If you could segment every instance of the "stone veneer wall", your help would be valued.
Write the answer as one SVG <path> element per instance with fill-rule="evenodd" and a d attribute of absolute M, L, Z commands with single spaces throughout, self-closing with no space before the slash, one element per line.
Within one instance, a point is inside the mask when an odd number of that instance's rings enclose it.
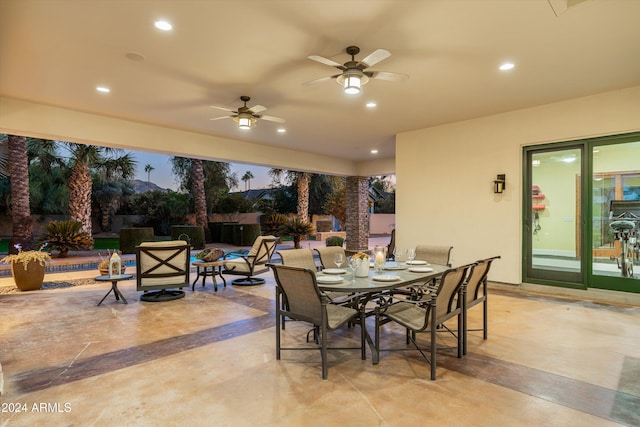
<path fill-rule="evenodd" d="M 346 228 L 347 232 L 346 247 L 346 252 L 353 253 L 360 251 L 368 251 L 369 229 L 368 196 L 368 179 L 365 177 L 357 177 L 351 176 L 346 178 Z"/>

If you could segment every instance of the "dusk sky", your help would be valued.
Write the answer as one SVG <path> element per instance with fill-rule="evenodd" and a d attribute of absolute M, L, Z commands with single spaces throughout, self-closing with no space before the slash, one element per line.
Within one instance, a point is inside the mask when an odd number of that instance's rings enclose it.
<path fill-rule="evenodd" d="M 135 178 L 147 182 L 147 174 L 144 169 L 145 165 L 149 164 L 155 169 L 150 172 L 150 181 L 161 187 L 176 190 L 178 185 L 175 178 L 170 161 L 171 156 L 160 154 L 131 151 L 137 163 L 137 169 Z M 232 172 L 236 173 L 238 180 L 238 188 L 232 189 L 232 191 L 243 191 L 245 188 L 245 183 L 240 179 L 247 171 L 251 171 L 254 177 L 250 183 L 252 189 L 267 188 L 271 184 L 271 179 L 268 174 L 270 168 L 237 163 L 230 163 Z"/>

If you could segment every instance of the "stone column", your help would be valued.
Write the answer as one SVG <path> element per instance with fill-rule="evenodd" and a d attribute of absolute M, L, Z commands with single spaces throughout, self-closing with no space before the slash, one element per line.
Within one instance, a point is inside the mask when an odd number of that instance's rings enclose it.
<path fill-rule="evenodd" d="M 346 178 L 346 251 L 348 255 L 361 251 L 368 252 L 369 234 L 368 189 L 368 179 L 364 177 L 351 176 Z"/>

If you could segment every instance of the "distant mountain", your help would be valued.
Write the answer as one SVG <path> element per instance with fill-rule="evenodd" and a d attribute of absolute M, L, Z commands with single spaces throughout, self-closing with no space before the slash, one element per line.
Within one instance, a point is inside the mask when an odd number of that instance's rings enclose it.
<path fill-rule="evenodd" d="M 155 191 L 166 192 L 169 190 L 158 186 L 152 182 L 147 183 L 147 181 L 144 181 L 135 179 L 133 180 L 134 188 L 136 193 L 141 193 L 149 191 Z"/>

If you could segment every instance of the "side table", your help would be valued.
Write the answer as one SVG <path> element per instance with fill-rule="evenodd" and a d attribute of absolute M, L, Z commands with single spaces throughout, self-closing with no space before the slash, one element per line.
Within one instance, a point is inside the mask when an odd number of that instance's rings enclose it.
<path fill-rule="evenodd" d="M 192 285 L 192 291 L 196 290 L 195 289 L 195 285 L 199 278 L 202 277 L 202 286 L 205 287 L 205 281 L 208 276 L 212 277 L 214 287 L 214 291 L 217 292 L 217 285 L 216 276 L 220 276 L 223 281 L 224 287 L 226 287 L 226 281 L 222 274 L 222 266 L 224 265 L 224 261 L 212 261 L 208 262 L 200 261 L 195 261 L 191 264 L 196 267 L 196 277 Z M 203 271 L 200 270 L 202 267 Z"/>
<path fill-rule="evenodd" d="M 130 280 L 134 277 L 133 274 L 123 274 L 114 276 L 104 275 L 96 277 L 95 278 L 96 281 L 111 282 L 111 288 L 107 294 L 103 297 L 97 305 L 98 307 L 104 301 L 109 294 L 113 291 L 117 302 L 121 299 L 124 304 L 128 304 L 124 296 L 120 291 L 117 286 L 118 281 Z"/>

